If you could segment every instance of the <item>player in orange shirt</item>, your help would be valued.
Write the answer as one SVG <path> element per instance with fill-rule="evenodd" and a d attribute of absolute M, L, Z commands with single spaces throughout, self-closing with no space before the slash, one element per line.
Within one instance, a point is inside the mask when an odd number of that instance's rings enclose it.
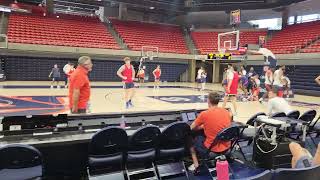
<path fill-rule="evenodd" d="M 198 153 L 202 157 L 206 157 L 209 147 L 210 149 L 211 144 L 216 137 L 219 132 L 226 128 L 231 126 L 231 117 L 230 113 L 226 109 L 218 107 L 218 104 L 220 100 L 220 95 L 217 93 L 209 93 L 208 98 L 208 105 L 209 109 L 200 113 L 196 120 L 191 124 L 191 130 L 195 131 L 200 130 L 204 130 L 204 136 L 201 135 L 194 138 L 193 145 L 190 149 L 191 154 L 193 163 L 188 169 L 196 174 L 199 172 L 199 164 L 197 156 Z M 218 142 L 213 146 L 211 147 L 210 151 L 214 153 L 219 153 L 224 151 L 230 148 L 230 142 Z"/>

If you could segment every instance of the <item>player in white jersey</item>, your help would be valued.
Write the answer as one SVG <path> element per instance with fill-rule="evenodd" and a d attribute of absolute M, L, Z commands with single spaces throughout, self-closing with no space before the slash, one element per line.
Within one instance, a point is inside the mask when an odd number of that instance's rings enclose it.
<path fill-rule="evenodd" d="M 204 67 L 200 67 L 200 68 L 197 73 L 197 79 L 196 77 L 197 83 L 197 87 L 200 91 L 201 89 L 201 82 L 202 74 L 205 72 Z"/>
<path fill-rule="evenodd" d="M 283 65 L 279 67 L 274 73 L 273 80 L 274 78 L 273 84 L 273 88 L 277 91 L 277 95 L 280 97 L 284 96 L 283 95 L 283 84 L 282 79 L 283 81 L 283 75 L 285 68 L 285 66 Z"/>

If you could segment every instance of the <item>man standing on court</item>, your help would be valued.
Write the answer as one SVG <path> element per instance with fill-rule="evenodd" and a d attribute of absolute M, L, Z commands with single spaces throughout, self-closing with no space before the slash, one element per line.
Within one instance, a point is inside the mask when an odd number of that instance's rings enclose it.
<path fill-rule="evenodd" d="M 228 64 L 227 77 L 227 88 L 225 96 L 224 95 L 223 108 L 227 107 L 226 106 L 226 102 L 227 104 L 228 98 L 230 100 L 233 106 L 234 111 L 233 115 L 236 116 L 237 114 L 236 98 L 237 94 L 238 84 L 239 80 L 239 76 L 235 67 L 232 66 L 232 64 Z"/>
<path fill-rule="evenodd" d="M 265 81 L 264 85 L 265 83 L 266 92 L 264 94 L 259 100 L 260 104 L 268 95 L 268 92 L 272 90 L 273 77 L 273 73 L 269 66 L 266 66 L 265 69 L 266 70 L 265 73 Z"/>
<path fill-rule="evenodd" d="M 315 80 L 315 81 L 319 86 L 320 84 L 320 74 Z"/>
<path fill-rule="evenodd" d="M 78 66 L 74 72 L 72 74 L 70 78 L 69 91 L 69 106 L 71 110 L 71 113 L 76 113 L 74 114 L 81 113 L 86 113 L 88 105 L 88 102 L 90 98 L 90 89 L 91 89 L 89 80 L 88 76 L 88 72 L 92 71 L 92 67 L 93 65 L 90 57 L 86 56 L 83 56 L 78 59 Z"/>
<path fill-rule="evenodd" d="M 135 72 L 134 68 L 131 64 L 131 60 L 129 57 L 125 57 L 124 60 L 125 64 L 121 66 L 117 72 L 117 74 L 122 80 L 124 84 L 125 96 L 126 107 L 127 109 L 131 107 L 133 107 L 132 100 L 133 97 L 135 92 L 134 91 L 134 85 L 133 81 L 135 76 Z"/>
<path fill-rule="evenodd" d="M 156 69 L 153 71 L 154 79 L 155 85 L 154 83 L 154 88 L 160 89 L 159 88 L 160 82 L 161 72 L 160 65 L 157 65 Z"/>
<path fill-rule="evenodd" d="M 69 62 L 66 64 L 65 65 L 63 68 L 63 72 L 65 73 L 65 88 L 67 88 L 68 82 L 68 78 L 69 78 L 68 74 L 70 70 L 71 66 L 69 65 L 72 63 Z"/>
<path fill-rule="evenodd" d="M 280 97 L 284 96 L 283 95 L 283 83 L 282 81 L 285 68 L 284 64 L 283 66 L 280 66 L 279 69 L 278 69 L 274 72 L 274 76 L 273 87 L 277 92 L 277 95 Z"/>

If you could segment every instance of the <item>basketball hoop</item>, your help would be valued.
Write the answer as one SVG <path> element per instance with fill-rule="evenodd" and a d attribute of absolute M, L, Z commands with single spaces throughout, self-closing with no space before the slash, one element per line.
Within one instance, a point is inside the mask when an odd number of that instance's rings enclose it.
<path fill-rule="evenodd" d="M 156 57 L 158 57 L 158 47 L 150 46 L 142 46 L 141 52 L 141 56 L 145 58 L 149 58 L 147 59 L 152 60 Z"/>
<path fill-rule="evenodd" d="M 240 34 L 239 36 L 240 32 L 238 31 L 230 31 L 232 32 L 219 33 L 218 36 L 218 51 L 220 52 L 221 49 L 226 49 L 223 51 L 227 51 L 225 50 L 231 51 L 238 50 L 239 46 L 239 42 Z"/>
<path fill-rule="evenodd" d="M 152 51 L 147 51 L 146 54 L 150 61 L 151 60 L 152 61 L 154 57 L 154 52 Z"/>

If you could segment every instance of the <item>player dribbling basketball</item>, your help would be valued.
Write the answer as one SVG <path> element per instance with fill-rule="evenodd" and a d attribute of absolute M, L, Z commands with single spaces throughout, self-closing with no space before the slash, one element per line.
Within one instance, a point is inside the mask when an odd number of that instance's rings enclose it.
<path fill-rule="evenodd" d="M 133 97 L 135 93 L 134 88 L 134 82 L 135 72 L 134 68 L 131 64 L 131 60 L 129 57 L 125 57 L 124 60 L 125 64 L 121 66 L 117 72 L 117 75 L 121 78 L 123 83 L 124 83 L 124 89 L 125 93 L 124 97 L 126 104 L 126 106 L 125 106 L 127 109 L 131 107 L 133 107 L 132 100 Z"/>

